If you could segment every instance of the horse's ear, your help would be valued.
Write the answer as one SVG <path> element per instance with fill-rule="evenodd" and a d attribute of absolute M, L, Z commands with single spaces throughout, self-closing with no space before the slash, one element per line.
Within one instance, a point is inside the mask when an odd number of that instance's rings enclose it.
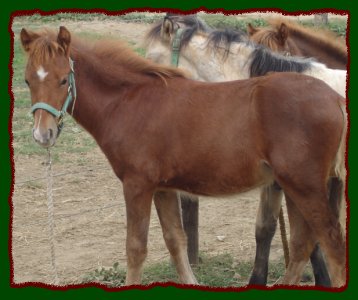
<path fill-rule="evenodd" d="M 161 31 L 161 35 L 162 39 L 166 41 L 170 41 L 171 37 L 174 32 L 174 24 L 172 20 L 170 18 L 166 17 L 165 17 L 163 22 L 162 24 Z"/>
<path fill-rule="evenodd" d="M 21 43 L 24 49 L 24 50 L 28 52 L 30 49 L 30 45 L 33 41 L 39 37 L 39 35 L 35 33 L 27 31 L 25 28 L 22 28 L 20 35 L 20 37 Z"/>
<path fill-rule="evenodd" d="M 58 36 L 57 41 L 62 48 L 64 49 L 66 56 L 69 56 L 69 49 L 71 41 L 71 35 L 67 28 L 63 26 L 60 26 L 60 28 Z"/>
<path fill-rule="evenodd" d="M 255 29 L 257 28 L 253 27 L 251 23 L 248 23 L 247 28 L 247 32 L 249 35 L 250 36 L 254 35 L 258 30 L 259 29 Z"/>
<path fill-rule="evenodd" d="M 282 22 L 278 31 L 278 38 L 282 45 L 284 45 L 288 37 L 288 30 L 287 26 L 283 23 Z"/>

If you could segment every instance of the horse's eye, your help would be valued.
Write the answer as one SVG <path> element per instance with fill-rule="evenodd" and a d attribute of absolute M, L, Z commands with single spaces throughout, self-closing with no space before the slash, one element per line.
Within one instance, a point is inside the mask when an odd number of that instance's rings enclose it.
<path fill-rule="evenodd" d="M 28 80 L 25 79 L 25 83 L 27 84 L 28 87 L 30 85 L 28 81 Z"/>
<path fill-rule="evenodd" d="M 63 79 L 61 82 L 61 85 L 65 85 L 67 83 L 67 79 Z"/>

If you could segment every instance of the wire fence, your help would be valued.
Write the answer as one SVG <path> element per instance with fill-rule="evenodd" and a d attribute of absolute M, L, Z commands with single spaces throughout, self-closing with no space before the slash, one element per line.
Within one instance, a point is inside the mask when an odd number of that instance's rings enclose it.
<path fill-rule="evenodd" d="M 121 206 L 120 205 L 120 203 L 114 203 L 116 204 L 111 204 L 102 206 L 98 208 L 92 209 L 87 209 L 81 210 L 71 214 L 55 214 L 54 216 L 54 220 L 57 221 L 62 219 L 66 219 L 75 217 L 95 212 L 98 212 L 112 208 Z M 26 223 L 20 224 L 16 224 L 16 227 L 21 227 L 36 226 L 40 226 L 47 225 L 48 221 L 46 216 L 42 218 L 38 218 L 37 221 Z"/>
<path fill-rule="evenodd" d="M 77 211 L 73 213 L 65 214 L 54 214 L 54 221 L 62 219 L 72 218 L 77 216 L 110 209 L 111 208 L 120 206 L 120 203 L 111 203 L 113 204 L 104 205 L 100 207 L 89 209 L 85 209 Z M 90 173 L 100 170 L 105 170 L 112 171 L 109 166 L 98 166 L 96 167 L 88 168 L 77 171 L 63 172 L 56 173 L 51 176 L 55 178 L 58 177 L 64 177 L 68 176 L 81 174 Z M 48 221 L 46 216 L 42 218 L 38 218 L 37 221 L 26 223 L 19 224 L 15 220 L 14 224 L 18 227 L 37 226 L 42 225 L 46 225 Z M 19 181 L 15 182 L 14 186 L 19 187 L 25 186 L 26 184 L 38 181 L 43 181 L 48 179 L 45 175 L 40 177 L 32 178 Z M 46 191 L 45 192 L 45 187 L 42 192 L 38 193 L 38 196 L 44 195 Z"/>
<path fill-rule="evenodd" d="M 62 172 L 54 174 L 53 173 L 53 177 L 58 177 L 70 175 L 76 175 L 78 174 L 91 172 L 99 170 L 109 170 L 111 169 L 107 166 L 98 166 L 98 167 L 76 171 L 68 172 Z M 41 177 L 38 177 L 15 182 L 15 186 L 22 186 L 28 183 L 32 182 L 39 181 L 47 179 L 46 175 Z"/>

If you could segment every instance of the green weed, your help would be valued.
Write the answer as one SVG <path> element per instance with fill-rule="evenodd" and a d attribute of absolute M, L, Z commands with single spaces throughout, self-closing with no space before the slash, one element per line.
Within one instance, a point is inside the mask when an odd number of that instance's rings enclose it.
<path fill-rule="evenodd" d="M 200 285 L 214 287 L 239 287 L 247 284 L 253 267 L 251 262 L 236 262 L 230 254 L 224 254 L 211 256 L 200 254 L 200 262 L 197 266 L 193 267 L 193 271 Z M 179 283 L 178 277 L 175 269 L 173 265 L 170 261 L 166 261 L 150 265 L 145 268 L 142 280 L 142 284 L 146 285 L 155 282 L 174 282 Z M 115 263 L 111 268 L 101 268 L 94 271 L 84 277 L 83 282 L 97 282 L 105 284 L 112 287 L 124 285 L 125 279 L 125 270 L 119 267 L 119 263 Z M 268 284 L 274 284 L 282 277 L 285 271 L 285 266 L 283 262 L 271 262 L 269 266 Z M 311 270 L 308 267 L 303 277 L 305 282 L 311 282 L 313 277 Z"/>

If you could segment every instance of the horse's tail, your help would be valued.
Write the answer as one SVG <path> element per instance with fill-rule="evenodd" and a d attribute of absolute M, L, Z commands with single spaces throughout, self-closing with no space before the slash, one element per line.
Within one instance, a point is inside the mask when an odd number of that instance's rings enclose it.
<path fill-rule="evenodd" d="M 345 197 L 346 193 L 345 191 L 346 187 L 346 179 L 347 175 L 346 164 L 346 147 L 347 135 L 348 121 L 346 109 L 345 104 L 340 103 L 340 107 L 342 112 L 343 118 L 343 129 L 340 143 L 338 149 L 335 161 L 334 170 L 334 176 L 340 180 L 342 185 L 341 192 L 339 196 L 338 210 L 339 216 L 339 220 L 342 230 L 343 234 L 345 238 L 346 232 L 346 201 Z"/>

